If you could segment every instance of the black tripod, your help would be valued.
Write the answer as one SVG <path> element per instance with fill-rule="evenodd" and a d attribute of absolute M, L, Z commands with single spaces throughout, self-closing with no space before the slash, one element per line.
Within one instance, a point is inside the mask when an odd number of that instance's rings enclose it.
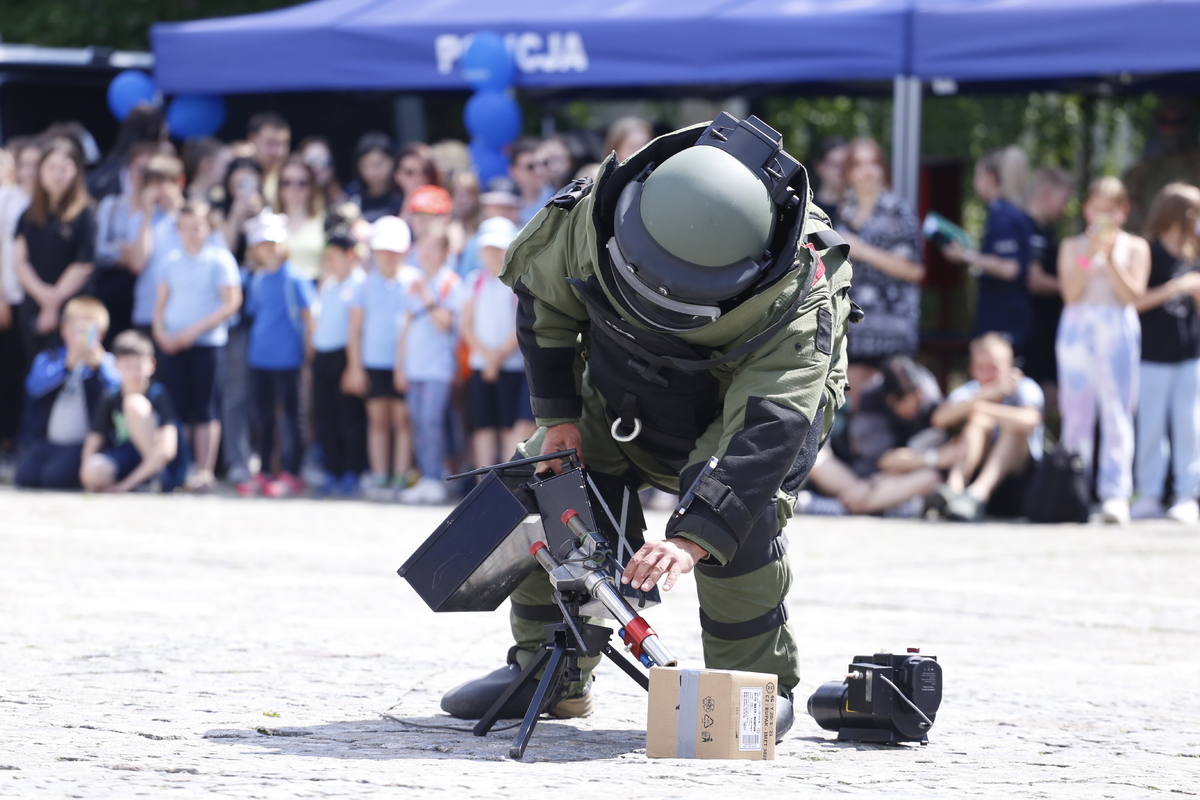
<path fill-rule="evenodd" d="M 543 665 L 545 670 L 518 731 L 509 754 L 512 759 L 521 759 L 540 716 L 558 697 L 560 687 L 580 679 L 579 658 L 592 658 L 602 653 L 645 689 L 649 688 L 649 679 L 609 643 L 612 632 L 610 628 L 584 623 L 580 613 L 580 606 L 593 598 L 585 592 L 570 591 L 561 593 L 556 591 L 553 598 L 563 614 L 563 621 L 546 627 L 546 635 L 539 651 L 474 727 L 472 732 L 477 736 L 485 736 L 496 723 L 505 704 L 533 680 Z"/>

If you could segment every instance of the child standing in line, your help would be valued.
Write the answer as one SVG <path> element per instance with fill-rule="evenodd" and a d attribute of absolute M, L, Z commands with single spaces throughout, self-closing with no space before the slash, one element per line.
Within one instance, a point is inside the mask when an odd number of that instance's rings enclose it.
<path fill-rule="evenodd" d="M 175 457 L 178 446 L 178 431 L 174 409 L 164 386 L 152 380 L 155 371 L 154 344 L 145 336 L 136 330 L 128 330 L 116 336 L 113 346 L 116 368 L 121 376 L 121 389 L 106 396 L 94 413 L 89 432 L 83 446 L 80 479 L 83 489 L 94 492 L 121 493 L 131 491 L 160 474 Z"/>
<path fill-rule="evenodd" d="M 242 304 L 241 281 L 235 260 L 226 248 L 208 241 L 211 234 L 208 204 L 200 199 L 185 202 L 177 217 L 178 236 L 182 246 L 165 257 L 158 271 L 157 299 L 153 319 L 153 334 L 162 355 L 159 367 L 160 375 L 187 434 L 194 454 L 196 470 L 188 487 L 199 492 L 211 489 L 215 481 L 214 472 L 220 438 L 220 385 L 217 378 L 222 352 L 228 340 L 227 322 L 238 310 Z"/>
<path fill-rule="evenodd" d="M 1150 244 L 1150 270 L 1147 292 L 1134 302 L 1140 314 L 1142 337 L 1140 372 L 1141 395 L 1137 411 L 1135 478 L 1138 497 L 1131 510 L 1132 518 L 1156 518 L 1164 516 L 1163 500 L 1169 457 L 1173 470 L 1173 503 L 1165 512 L 1166 519 L 1192 524 L 1200 521 L 1200 452 L 1197 437 L 1200 432 L 1200 316 L 1197 312 L 1197 301 L 1200 296 L 1200 272 L 1195 271 L 1200 251 L 1197 223 L 1200 218 L 1200 187 L 1174 182 L 1161 189 L 1150 207 L 1144 233 Z"/>
<path fill-rule="evenodd" d="M 507 219 L 498 217 L 484 221 L 476 238 L 481 269 L 467 278 L 462 317 L 462 336 L 470 351 L 468 393 L 473 423 L 472 446 L 475 467 L 502 462 L 512 456 L 518 444 L 533 434 L 535 427 L 523 359 L 516 336 L 516 295 L 498 279 L 503 267 L 505 251 L 517 233 L 516 226 Z"/>
<path fill-rule="evenodd" d="M 445 226 L 430 227 L 417 242 L 417 261 L 420 270 L 407 287 L 404 328 L 397 349 L 394 377 L 396 391 L 407 394 L 410 409 L 417 466 L 422 475 L 416 484 L 400 493 L 398 499 L 404 503 L 439 504 L 447 501 L 445 461 L 446 449 L 445 422 L 451 387 L 456 371 L 457 317 L 460 310 L 460 277 L 447 263 L 449 240 Z"/>
<path fill-rule="evenodd" d="M 341 388 L 347 393 L 366 398 L 367 431 L 367 451 L 370 470 L 366 491 L 371 499 L 392 499 L 396 492 L 407 486 L 412 457 L 408 415 L 403 392 L 397 390 L 393 376 L 401 319 L 405 306 L 405 291 L 416 270 L 403 265 L 412 241 L 408 225 L 396 216 L 382 216 L 371 226 L 370 243 L 374 266 L 351 305 L 346 349 L 347 365 Z"/>
<path fill-rule="evenodd" d="M 299 475 L 303 459 L 304 444 L 301 434 L 299 412 L 300 369 L 304 362 L 314 296 L 311 282 L 288 260 L 286 219 L 265 211 L 248 223 L 247 245 L 257 266 L 252 282 L 248 309 L 254 320 L 250 331 L 247 361 L 250 368 L 259 427 L 259 449 L 262 465 L 256 484 L 266 495 L 276 497 L 302 493 L 305 487 Z M 280 469 L 273 481 L 266 478 L 273 458 L 278 411 L 282 416 L 280 428 L 281 449 Z M 239 487 L 239 493 L 253 493 L 253 487 Z"/>
<path fill-rule="evenodd" d="M 1088 226 L 1084 234 L 1066 240 L 1060 249 L 1058 275 L 1065 305 L 1056 340 L 1059 377 L 1059 399 L 1062 424 L 1061 446 L 1081 456 L 1089 470 L 1093 460 L 1093 432 L 1099 411 L 1100 443 L 1097 473 L 1097 490 L 1105 522 L 1122 523 L 1129 522 L 1134 450 L 1133 414 L 1138 394 L 1138 367 L 1141 349 L 1141 327 L 1134 305 L 1145 293 L 1150 271 L 1150 248 L 1145 240 L 1121 230 L 1130 211 L 1125 188 L 1115 176 L 1096 180 L 1089 189 L 1082 210 Z"/>
<path fill-rule="evenodd" d="M 321 491 L 326 494 L 335 492 L 348 496 L 357 492 L 360 475 L 365 468 L 366 422 L 362 398 L 342 392 L 342 378 L 346 372 L 350 314 L 367 276 L 358 264 L 356 241 L 348 227 L 339 227 L 331 231 L 323 255 L 324 276 L 320 285 L 317 321 L 313 333 L 313 394 L 312 405 L 317 437 L 323 453 L 326 478 Z"/>

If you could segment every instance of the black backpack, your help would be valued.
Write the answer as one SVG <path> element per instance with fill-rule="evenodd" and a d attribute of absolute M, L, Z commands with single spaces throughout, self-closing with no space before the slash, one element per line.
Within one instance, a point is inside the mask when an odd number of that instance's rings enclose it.
<path fill-rule="evenodd" d="M 1031 521 L 1037 523 L 1086 523 L 1089 517 L 1090 497 L 1089 485 L 1081 457 L 1059 446 L 1047 451 L 1035 469 L 1032 482 L 1026 493 L 1024 512 Z"/>

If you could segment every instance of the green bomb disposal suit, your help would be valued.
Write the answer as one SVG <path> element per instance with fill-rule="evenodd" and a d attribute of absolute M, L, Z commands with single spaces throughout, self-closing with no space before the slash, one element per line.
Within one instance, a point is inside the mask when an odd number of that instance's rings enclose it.
<path fill-rule="evenodd" d="M 518 296 L 518 339 L 525 358 L 538 432 L 522 446 L 522 455 L 539 455 L 547 426 L 577 423 L 588 470 L 620 478 L 635 488 L 650 485 L 672 493 L 694 489 L 694 501 L 667 523 L 666 536 L 689 538 L 711 554 L 696 566 L 705 662 L 708 667 L 776 674 L 786 695 L 799 681 L 797 644 L 783 604 L 792 579 L 782 528 L 793 513 L 795 496 L 845 396 L 845 345 L 851 272 L 845 245 L 829 229 L 827 216 L 813 204 L 802 167 L 791 179 L 794 201 L 774 208 L 774 266 L 714 320 L 682 332 L 662 332 L 642 323 L 618 289 L 609 243 L 622 188 L 671 156 L 697 144 L 707 126 L 699 125 L 659 137 L 622 164 L 609 156 L 594 185 L 578 181 L 553 200 L 524 229 L 509 250 L 501 278 Z M 543 640 L 545 623 L 557 618 L 548 576 L 538 570 L 513 591 L 510 622 L 523 664 Z M 631 442 L 616 441 L 612 430 L 628 438 L 637 419 L 642 429 Z M 703 473 L 713 456 L 716 468 Z"/>

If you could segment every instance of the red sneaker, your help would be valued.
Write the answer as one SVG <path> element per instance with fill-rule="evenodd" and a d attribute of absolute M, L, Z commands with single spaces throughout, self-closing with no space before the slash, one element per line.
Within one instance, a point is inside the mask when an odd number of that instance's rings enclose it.
<path fill-rule="evenodd" d="M 270 481 L 268 476 L 263 473 L 258 473 L 248 480 L 238 483 L 236 487 L 236 492 L 241 496 L 256 496 L 265 491 Z"/>
<path fill-rule="evenodd" d="M 303 480 L 286 472 L 281 472 L 275 479 L 266 485 L 264 492 L 267 496 L 274 497 L 283 497 L 293 495 L 300 495 L 304 493 L 306 486 Z"/>

